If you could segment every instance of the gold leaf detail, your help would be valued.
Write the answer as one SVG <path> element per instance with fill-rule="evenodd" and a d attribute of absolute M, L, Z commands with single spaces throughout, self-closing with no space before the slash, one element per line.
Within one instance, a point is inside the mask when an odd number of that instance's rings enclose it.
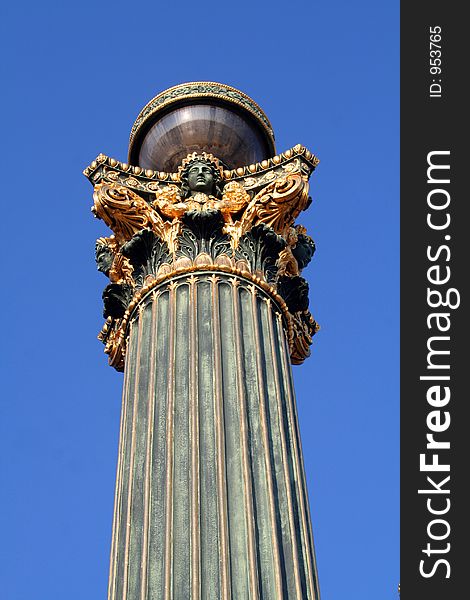
<path fill-rule="evenodd" d="M 149 204 L 133 191 L 124 186 L 111 183 L 96 184 L 93 197 L 95 202 L 92 210 L 97 217 L 102 219 L 114 233 L 117 241 L 121 245 L 130 239 L 136 233 L 145 228 L 153 229 L 156 233 L 162 235 L 164 228 L 164 224 L 161 218 Z"/>
<path fill-rule="evenodd" d="M 213 261 L 211 257 L 206 253 L 200 253 L 194 260 L 194 265 L 198 266 L 211 265 L 213 264 Z"/>

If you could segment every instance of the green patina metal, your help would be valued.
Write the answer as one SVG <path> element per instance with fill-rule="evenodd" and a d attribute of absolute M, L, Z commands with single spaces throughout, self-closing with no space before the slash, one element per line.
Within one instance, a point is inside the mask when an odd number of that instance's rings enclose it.
<path fill-rule="evenodd" d="M 97 268 L 111 279 L 103 294 L 105 323 L 101 336 L 114 367 L 125 370 L 108 600 L 320 600 L 319 589 L 290 360 L 304 360 L 316 326 L 308 310 L 308 285 L 300 274 L 312 257 L 316 247 L 303 228 L 294 225 L 295 216 L 308 205 L 306 190 L 314 156 L 301 161 L 291 151 L 284 164 L 280 159 L 261 167 L 250 165 L 257 175 L 234 182 L 233 172 L 226 174 L 211 155 L 188 157 L 177 173 L 167 177 L 175 183 L 175 190 L 151 182 L 152 172 L 142 176 L 142 169 L 134 168 L 135 175 L 123 177 L 129 167 L 103 157 L 86 172 L 95 186 L 95 213 L 113 229 L 115 236 L 98 240 L 96 251 Z M 240 103 L 270 131 L 270 126 L 262 110 L 245 95 L 224 85 L 195 83 L 175 88 L 156 97 L 140 114 L 132 134 L 165 103 L 179 100 L 182 94 L 224 94 Z M 244 210 L 252 216 L 244 227 Z M 299 147 L 298 157 L 308 152 Z"/>
<path fill-rule="evenodd" d="M 299 461 L 299 440 L 288 351 L 282 323 L 282 313 L 266 293 L 239 277 L 197 272 L 158 287 L 143 300 L 130 326 L 124 400 L 120 474 L 118 482 L 112 585 L 116 589 L 112 598 L 124 598 L 124 585 L 128 598 L 158 598 L 166 598 L 165 589 L 171 586 L 171 598 L 222 598 L 224 567 L 233 599 L 253 598 L 250 588 L 255 587 L 259 598 L 318 598 L 317 581 L 311 532 L 304 514 L 308 510 L 305 480 Z M 191 554 L 195 552 L 199 595 L 193 594 Z M 226 528 L 226 564 L 221 559 L 222 529 Z M 250 544 L 256 581 L 250 581 Z M 191 470 L 191 457 L 196 455 L 196 473 Z M 196 421 L 190 420 L 195 409 Z M 220 368 L 220 382 L 215 371 Z M 196 534 L 197 548 L 192 543 Z"/>

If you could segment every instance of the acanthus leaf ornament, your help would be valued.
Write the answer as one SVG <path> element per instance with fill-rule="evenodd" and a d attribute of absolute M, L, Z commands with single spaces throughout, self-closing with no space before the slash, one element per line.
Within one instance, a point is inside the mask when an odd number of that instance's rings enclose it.
<path fill-rule="evenodd" d="M 146 202 L 141 197 L 131 190 L 124 186 L 110 183 L 103 183 L 95 186 L 94 196 L 93 194 L 94 203 L 92 211 L 96 217 L 102 219 L 114 233 L 117 242 L 121 244 L 128 240 L 136 233 L 142 229 L 150 227 L 158 220 L 158 216 Z"/>
<path fill-rule="evenodd" d="M 288 229 L 294 222 L 298 215 L 307 207 L 309 202 L 308 189 L 308 181 L 301 174 L 291 173 L 265 186 L 253 199 L 245 211 L 241 220 L 241 229 L 246 232 L 252 224 L 262 223 L 273 228 L 278 234 L 286 236 Z"/>
<path fill-rule="evenodd" d="M 95 168 L 114 167 L 95 184 L 93 213 L 113 231 L 113 236 L 98 239 L 96 247 L 97 266 L 111 280 L 103 295 L 107 320 L 100 336 L 113 367 L 122 370 L 126 344 L 126 329 L 129 318 L 145 294 L 160 282 L 180 274 L 202 270 L 221 271 L 243 277 L 256 285 L 266 286 L 274 300 L 282 304 L 293 362 L 299 364 L 310 354 L 309 346 L 318 327 L 308 310 L 308 284 L 299 274 L 313 256 L 315 245 L 302 226 L 295 224 L 296 217 L 309 206 L 308 170 L 292 151 L 286 163 L 272 159 L 261 175 L 235 179 L 231 173 L 223 170 L 216 157 L 205 153 L 188 155 L 175 174 L 167 177 L 167 183 L 143 184 L 141 170 L 123 164 L 133 175 L 125 180 L 118 170 L 120 164 L 102 155 Z M 309 152 L 299 146 L 304 155 Z"/>

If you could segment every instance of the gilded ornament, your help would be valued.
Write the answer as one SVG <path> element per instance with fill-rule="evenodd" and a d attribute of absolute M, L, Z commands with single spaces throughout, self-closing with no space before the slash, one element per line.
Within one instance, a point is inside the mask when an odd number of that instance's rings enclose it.
<path fill-rule="evenodd" d="M 154 292 L 157 285 L 176 276 L 202 271 L 229 273 L 251 283 L 255 294 L 258 285 L 282 308 L 293 363 L 302 362 L 309 353 L 310 344 L 318 326 L 308 311 L 308 286 L 300 274 L 313 255 L 315 245 L 302 226 L 295 226 L 295 218 L 309 205 L 308 180 L 314 160 L 305 163 L 306 149 L 298 145 L 283 155 L 232 171 L 224 171 L 217 158 L 208 153 L 190 154 L 182 162 L 176 173 L 157 173 L 120 163 L 103 155 L 84 171 L 90 179 L 97 177 L 99 182 L 95 184 L 93 213 L 111 228 L 114 235 L 97 241 L 97 265 L 111 280 L 104 293 L 106 322 L 100 335 L 111 364 L 118 369 L 123 368 L 129 319 L 148 292 Z"/>
<path fill-rule="evenodd" d="M 126 187 L 110 183 L 111 184 L 99 184 L 95 186 L 94 199 L 94 204 L 92 211 L 96 217 L 102 219 L 113 231 L 116 237 L 117 241 L 121 244 L 128 240 L 136 233 L 142 229 L 150 227 L 158 220 L 158 216 L 141 197 Z"/>

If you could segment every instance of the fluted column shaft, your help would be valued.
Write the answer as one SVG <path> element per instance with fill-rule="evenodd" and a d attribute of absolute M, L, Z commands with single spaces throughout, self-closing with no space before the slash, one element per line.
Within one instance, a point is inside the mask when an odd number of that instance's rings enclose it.
<path fill-rule="evenodd" d="M 317 578 L 290 363 L 281 310 L 264 289 L 238 275 L 208 271 L 181 275 L 158 285 L 143 298 L 129 323 L 109 586 L 109 600 L 215 600 L 220 598 L 237 600 L 318 599 Z"/>

